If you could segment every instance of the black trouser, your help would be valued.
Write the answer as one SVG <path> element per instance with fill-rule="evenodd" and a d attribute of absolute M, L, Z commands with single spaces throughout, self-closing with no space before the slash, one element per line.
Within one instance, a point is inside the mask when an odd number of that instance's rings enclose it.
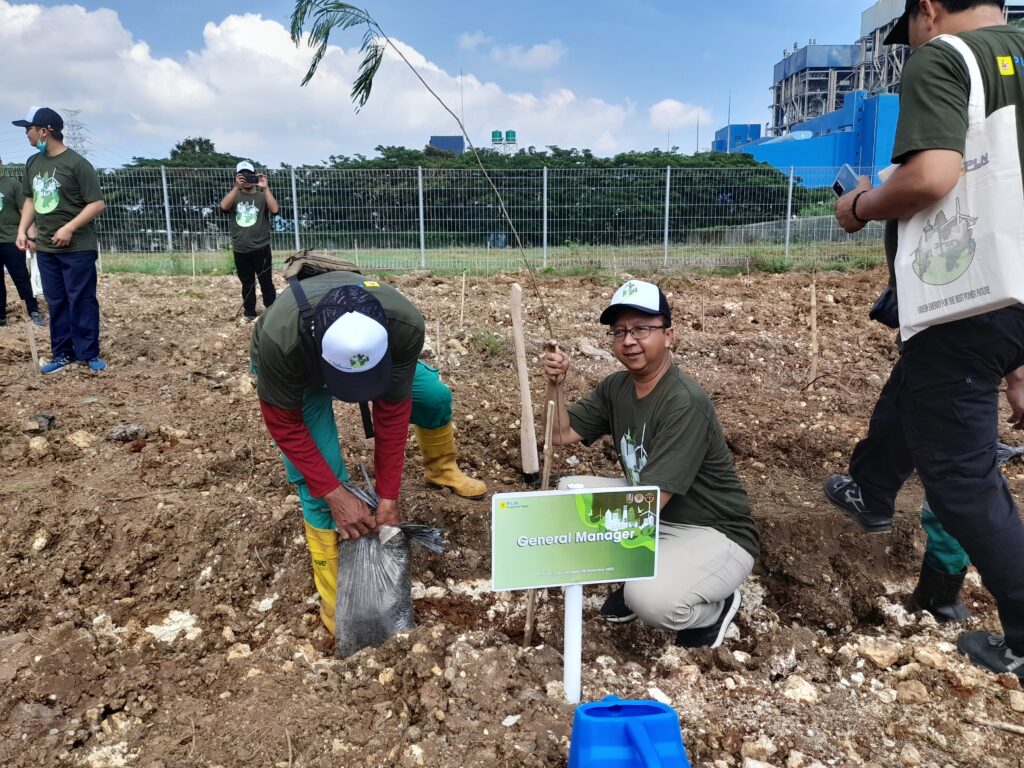
<path fill-rule="evenodd" d="M 1024 364 L 1024 307 L 1019 304 L 993 312 L 929 328 L 905 342 L 902 354 L 881 393 L 870 421 L 868 436 L 855 447 L 849 470 L 861 489 L 866 507 L 877 514 L 893 514 L 896 495 L 912 470 L 917 469 L 932 510 L 947 531 L 961 543 L 996 601 L 1007 643 L 1016 654 L 1024 654 L 1024 526 L 996 460 L 1000 384 L 1005 375 Z"/>
<path fill-rule="evenodd" d="M 258 279 L 265 307 L 271 307 L 276 297 L 276 290 L 273 283 L 271 247 L 268 245 L 255 251 L 244 253 L 234 252 L 234 261 L 237 274 L 241 282 L 244 315 L 248 317 L 256 317 L 256 283 Z"/>
<path fill-rule="evenodd" d="M 26 252 L 17 248 L 14 243 L 0 243 L 0 318 L 6 318 L 6 301 L 7 297 L 6 286 L 2 273 L 4 266 L 10 275 L 20 298 L 24 301 L 27 311 L 31 314 L 39 311 L 39 304 L 32 291 L 31 280 L 26 261 Z"/>

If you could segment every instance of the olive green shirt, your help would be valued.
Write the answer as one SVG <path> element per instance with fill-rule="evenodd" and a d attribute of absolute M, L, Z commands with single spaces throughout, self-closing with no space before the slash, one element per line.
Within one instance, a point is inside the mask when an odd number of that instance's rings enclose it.
<path fill-rule="evenodd" d="M 320 361 L 302 341 L 299 323 L 299 311 L 293 292 L 289 286 L 262 315 L 253 330 L 250 346 L 250 359 L 256 371 L 258 397 L 271 405 L 288 410 L 301 410 L 305 391 L 319 391 L 325 388 L 321 372 Z M 352 272 L 334 271 L 311 277 L 300 282 L 311 308 L 329 291 L 338 286 L 360 284 L 380 301 L 388 322 L 388 341 L 392 362 L 392 380 L 382 398 L 389 402 L 400 402 L 410 396 L 417 362 L 424 340 L 425 325 L 422 315 L 413 304 L 394 288 Z"/>
<path fill-rule="evenodd" d="M 37 236 L 36 241 L 37 250 L 44 252 L 63 253 L 82 251 L 94 251 L 98 249 L 95 221 L 91 221 L 74 232 L 67 246 L 54 246 L 51 241 L 54 234 L 73 219 L 90 203 L 103 200 L 98 176 L 92 165 L 74 150 L 67 149 L 58 155 L 51 157 L 44 154 L 35 154 L 27 160 L 22 183 L 23 196 L 33 201 Z"/>
<path fill-rule="evenodd" d="M 707 526 L 719 531 L 757 559 L 759 552 L 759 537 L 753 521 L 747 495 L 736 473 L 732 458 L 712 403 L 703 389 L 673 364 L 650 393 L 639 399 L 630 373 L 623 371 L 608 376 L 588 395 L 569 408 L 570 425 L 588 444 L 606 434 L 613 438 L 626 479 L 631 485 L 653 485 L 673 495 L 661 511 L 662 520 L 675 524 Z"/>
<path fill-rule="evenodd" d="M 269 245 L 271 241 L 271 215 L 268 210 L 265 191 L 258 189 L 252 193 L 238 192 L 234 206 L 227 213 L 230 217 L 229 229 L 232 243 L 232 248 L 235 253 L 250 253 Z"/>
<path fill-rule="evenodd" d="M 892 158 L 893 162 L 902 163 L 913 152 L 932 149 L 948 149 L 964 154 L 968 126 L 969 74 L 961 54 L 942 41 L 934 40 L 915 50 L 903 68 L 900 98 L 900 111 Z M 1024 165 L 1024 32 L 1006 25 L 979 29 L 958 35 L 972 50 L 977 58 L 985 89 L 987 115 L 1013 104 L 1017 110 L 1017 141 Z"/>
<path fill-rule="evenodd" d="M 24 198 L 21 187 L 21 183 L 10 176 L 0 175 L 0 243 L 14 243 L 17 238 L 17 234 Z"/>

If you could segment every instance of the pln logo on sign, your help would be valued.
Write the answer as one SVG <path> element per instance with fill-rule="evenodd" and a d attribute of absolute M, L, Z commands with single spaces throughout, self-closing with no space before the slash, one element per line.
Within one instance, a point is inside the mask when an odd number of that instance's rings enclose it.
<path fill-rule="evenodd" d="M 1009 56 L 1001 56 L 997 58 L 997 64 L 1000 75 L 1005 76 L 1011 76 L 1015 75 L 1015 70 L 1013 57 Z"/>

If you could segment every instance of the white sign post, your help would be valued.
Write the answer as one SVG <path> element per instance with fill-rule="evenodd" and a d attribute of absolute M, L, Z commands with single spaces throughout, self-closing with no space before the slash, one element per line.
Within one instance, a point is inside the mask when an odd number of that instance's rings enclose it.
<path fill-rule="evenodd" d="M 494 592 L 557 587 L 564 587 L 564 684 L 567 700 L 572 704 L 580 703 L 581 692 L 583 585 L 649 579 L 657 575 L 657 549 L 660 490 L 654 487 L 577 488 L 570 490 L 497 494 L 492 499 L 492 585 Z"/>

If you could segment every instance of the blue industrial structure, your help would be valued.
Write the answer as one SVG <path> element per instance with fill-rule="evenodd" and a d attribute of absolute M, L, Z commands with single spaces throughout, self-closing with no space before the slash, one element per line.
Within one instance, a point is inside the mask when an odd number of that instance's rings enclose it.
<path fill-rule="evenodd" d="M 465 140 L 463 136 L 459 135 L 452 136 L 431 136 L 427 146 L 440 151 L 449 152 L 456 155 L 461 154 L 465 151 Z"/>
<path fill-rule="evenodd" d="M 787 172 L 790 167 L 801 169 L 813 168 L 834 169 L 847 163 L 864 172 L 889 165 L 892 151 L 899 108 L 898 96 L 890 94 L 870 95 L 861 90 L 845 94 L 842 108 L 797 125 L 790 133 L 780 137 L 761 139 L 731 146 L 731 152 L 742 152 Z M 734 137 L 748 128 L 741 125 L 720 129 L 716 134 L 714 151 L 724 151 L 724 141 L 731 129 Z M 819 179 L 805 176 L 806 185 L 816 187 L 831 184 L 832 178 L 827 172 Z"/>
<path fill-rule="evenodd" d="M 747 145 L 761 138 L 761 126 L 757 124 L 732 124 L 716 131 L 715 139 L 712 145 L 712 151 L 725 153 L 734 151 L 739 147 Z"/>

